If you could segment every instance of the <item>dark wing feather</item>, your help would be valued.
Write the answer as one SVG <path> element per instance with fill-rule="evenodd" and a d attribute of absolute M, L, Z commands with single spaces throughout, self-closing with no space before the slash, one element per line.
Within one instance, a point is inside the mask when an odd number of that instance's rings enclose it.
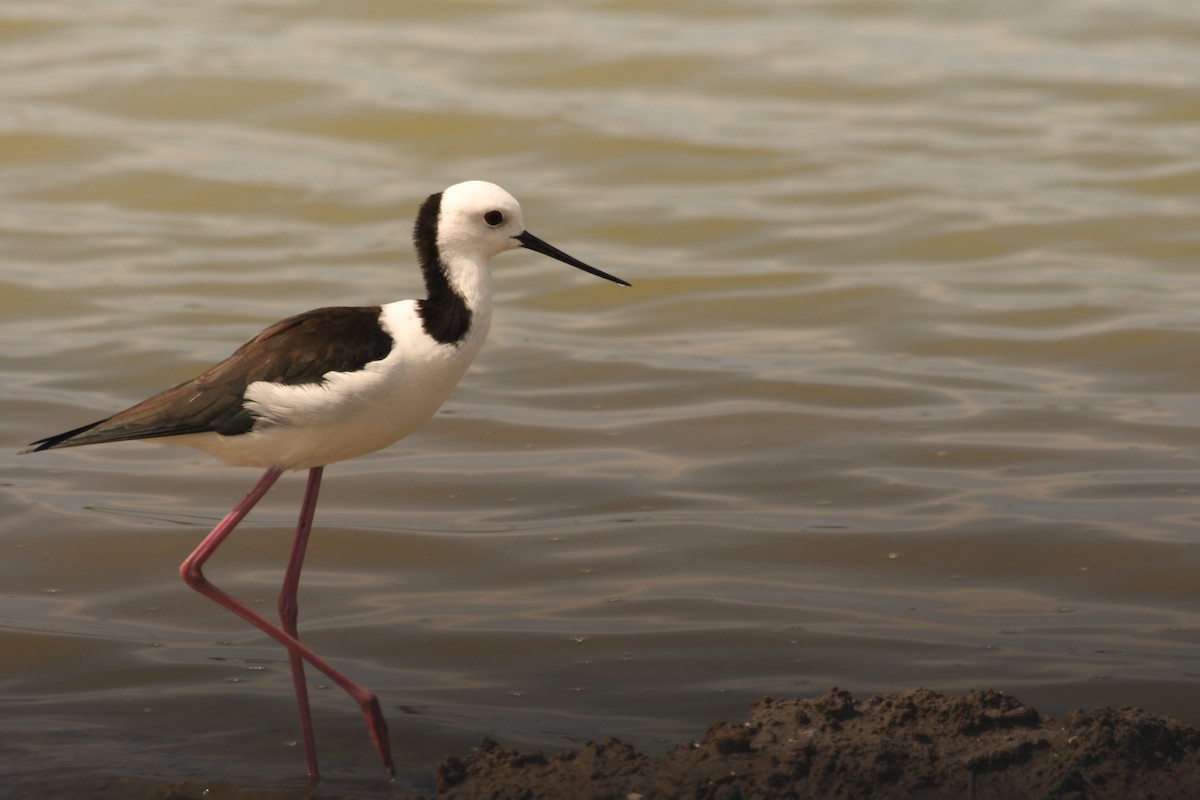
<path fill-rule="evenodd" d="M 247 385 L 259 381 L 296 385 L 322 382 L 327 372 L 357 371 L 370 362 L 385 358 L 393 346 L 393 340 L 379 325 L 380 306 L 366 307 L 325 307 L 293 316 L 268 327 L 229 356 L 191 381 L 184 382 L 108 418 L 79 428 L 34 442 L 25 452 L 98 443 L 208 432 L 232 435 L 246 433 L 254 426 L 255 417 L 242 405 Z"/>

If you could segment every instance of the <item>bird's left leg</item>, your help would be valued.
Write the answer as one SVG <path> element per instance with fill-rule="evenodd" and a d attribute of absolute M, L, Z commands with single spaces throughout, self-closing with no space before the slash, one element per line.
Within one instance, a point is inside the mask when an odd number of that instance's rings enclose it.
<path fill-rule="evenodd" d="M 298 603 L 297 596 L 301 572 L 313 521 L 318 494 L 324 467 L 315 467 L 310 469 L 294 540 L 278 602 L 281 623 L 285 632 L 298 640 Z M 299 654 L 289 649 L 288 652 L 296 695 L 310 786 L 314 786 L 320 781 L 318 762 L 303 660 Z"/>

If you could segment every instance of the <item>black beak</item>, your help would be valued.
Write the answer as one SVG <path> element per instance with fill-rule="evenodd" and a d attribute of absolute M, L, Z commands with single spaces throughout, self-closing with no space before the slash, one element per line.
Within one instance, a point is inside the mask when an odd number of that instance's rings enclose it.
<path fill-rule="evenodd" d="M 623 286 L 631 286 L 628 282 L 602 271 L 576 259 L 526 231 L 514 238 L 524 247 L 555 259 L 589 273 L 608 280 Z"/>

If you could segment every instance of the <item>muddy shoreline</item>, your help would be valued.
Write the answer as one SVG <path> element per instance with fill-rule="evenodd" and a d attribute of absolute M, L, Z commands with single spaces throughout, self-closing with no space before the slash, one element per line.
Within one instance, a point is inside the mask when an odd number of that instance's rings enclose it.
<path fill-rule="evenodd" d="M 702 740 L 650 759 L 614 738 L 555 755 L 509 751 L 487 741 L 468 757 L 447 759 L 439 769 L 437 799 L 573 798 L 577 800 L 694 798 L 706 800 L 836 798 L 1181 798 L 1200 796 L 1200 729 L 1134 708 L 1076 711 L 1063 720 L 1048 719 L 1010 695 L 988 690 L 950 698 L 925 689 L 855 700 L 848 692 L 834 688 L 817 699 L 757 700 L 742 723 L 712 722 Z"/>
<path fill-rule="evenodd" d="M 515 751 L 486 739 L 469 753 L 446 758 L 436 769 L 436 800 L 740 800 L 879 799 L 1128 798 L 1135 800 L 1179 800 L 1200 796 L 1200 728 L 1132 707 L 1074 711 L 1061 720 L 1046 717 L 1011 695 L 987 689 L 950 697 L 925 689 L 857 698 L 836 687 L 813 699 L 759 699 L 752 704 L 744 720 L 711 722 L 701 738 L 652 757 L 614 738 L 559 752 Z M 47 800 L 85 796 L 97 800 L 199 800 L 217 797 L 251 800 L 362 798 L 399 798 L 383 780 L 377 785 L 324 783 L 314 791 L 294 788 L 287 791 L 225 784 L 172 784 L 129 777 L 92 787 L 82 796 L 79 787 L 37 794 Z"/>

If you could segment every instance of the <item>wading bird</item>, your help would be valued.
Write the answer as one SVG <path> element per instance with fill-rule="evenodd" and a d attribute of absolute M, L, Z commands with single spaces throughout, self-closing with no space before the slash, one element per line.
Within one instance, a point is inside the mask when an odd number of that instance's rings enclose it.
<path fill-rule="evenodd" d="M 34 442 L 24 452 L 137 439 L 192 446 L 233 465 L 258 467 L 267 471 L 180 566 L 185 583 L 281 643 L 288 651 L 298 707 L 310 785 L 319 782 L 319 772 L 304 670 L 305 661 L 346 691 L 362 709 L 372 741 L 390 775 L 394 773 L 386 723 L 376 697 L 298 641 L 296 595 L 324 466 L 379 450 L 408 435 L 432 417 L 453 390 L 487 338 L 491 314 L 491 257 L 522 246 L 623 286 L 630 284 L 569 256 L 526 231 L 518 202 L 500 187 L 479 180 L 456 184 L 426 199 L 417 213 L 413 237 L 427 292 L 425 299 L 400 301 L 380 306 L 319 308 L 277 322 L 200 375 L 103 420 Z M 204 564 L 285 470 L 308 470 L 308 481 L 279 598 L 280 625 L 276 625 L 211 582 L 202 573 Z"/>

